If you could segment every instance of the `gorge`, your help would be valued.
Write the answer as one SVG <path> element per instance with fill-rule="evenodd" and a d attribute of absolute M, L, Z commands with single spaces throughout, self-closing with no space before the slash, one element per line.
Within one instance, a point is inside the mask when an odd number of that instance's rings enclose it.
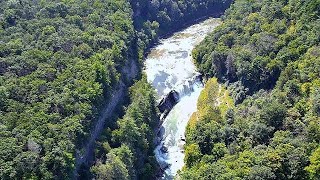
<path fill-rule="evenodd" d="M 148 180 L 152 179 L 221 180 L 231 179 L 262 180 L 320 180 L 320 0 L 93 0 L 1 0 L 0 5 L 0 179 L 41 179 Z"/>

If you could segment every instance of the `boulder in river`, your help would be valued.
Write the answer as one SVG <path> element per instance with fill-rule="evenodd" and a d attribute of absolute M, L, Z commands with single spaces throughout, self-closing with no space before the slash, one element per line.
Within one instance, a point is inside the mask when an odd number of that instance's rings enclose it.
<path fill-rule="evenodd" d="M 168 152 L 168 148 L 164 146 L 162 146 L 160 150 L 161 150 L 162 153 L 167 153 Z"/>
<path fill-rule="evenodd" d="M 177 103 L 179 99 L 179 93 L 174 90 L 173 90 L 169 92 L 160 102 L 158 106 L 159 109 L 161 113 L 165 113 L 163 112 L 169 113 L 169 111 L 173 108 L 176 103 L 177 105 Z"/>

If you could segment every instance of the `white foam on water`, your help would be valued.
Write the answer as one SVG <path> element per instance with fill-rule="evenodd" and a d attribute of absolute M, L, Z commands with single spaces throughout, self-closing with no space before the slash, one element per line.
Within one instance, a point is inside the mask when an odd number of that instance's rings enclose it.
<path fill-rule="evenodd" d="M 183 166 L 184 164 L 183 160 L 184 158 L 183 148 L 184 142 L 180 139 L 184 139 L 185 129 L 192 113 L 196 111 L 197 100 L 202 89 L 202 84 L 193 79 L 198 73 L 194 64 L 193 63 L 191 54 L 194 47 L 205 38 L 205 36 L 220 24 L 220 20 L 212 18 L 198 24 L 192 26 L 180 32 L 174 34 L 170 37 L 166 39 L 160 40 L 159 45 L 152 49 L 145 62 L 145 71 L 148 80 L 156 90 L 160 100 L 173 89 L 179 92 L 180 100 L 167 116 L 162 126 L 165 132 L 164 137 L 160 144 L 154 151 L 159 164 L 162 164 L 162 168 L 167 166 L 163 179 L 172 179 Z M 163 146 L 167 148 L 167 154 L 160 150 Z"/>
<path fill-rule="evenodd" d="M 156 47 L 152 49 L 145 62 L 145 72 L 147 76 L 148 81 L 152 83 L 154 87 L 155 87 L 160 99 L 164 95 L 168 93 L 173 89 L 178 86 L 184 83 L 185 80 L 193 77 L 197 73 L 196 68 L 192 60 L 192 49 L 200 42 L 205 38 L 205 35 L 212 31 L 214 28 L 220 24 L 220 20 L 211 18 L 201 23 L 192 26 L 180 32 L 176 33 L 172 36 L 167 39 L 162 39 Z"/>
<path fill-rule="evenodd" d="M 195 84 L 194 87 L 194 91 L 189 95 L 182 97 L 179 102 L 170 112 L 163 124 L 163 127 L 165 127 L 164 137 L 165 137 L 163 141 L 156 147 L 155 152 L 158 162 L 168 165 L 168 167 L 165 172 L 167 179 L 172 178 L 176 175 L 177 171 L 183 167 L 184 163 L 184 158 L 183 145 L 186 143 L 181 139 L 185 139 L 185 129 L 190 118 L 192 114 L 196 111 L 197 107 L 197 100 L 203 87 L 204 86 Z M 164 147 L 163 146 L 167 148 L 167 152 L 164 152 L 160 149 Z"/>

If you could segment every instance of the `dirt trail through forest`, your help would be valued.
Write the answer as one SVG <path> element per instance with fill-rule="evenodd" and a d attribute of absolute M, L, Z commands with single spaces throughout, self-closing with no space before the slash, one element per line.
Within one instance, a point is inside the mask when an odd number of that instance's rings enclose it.
<path fill-rule="evenodd" d="M 73 174 L 73 179 L 78 179 L 80 169 L 82 164 L 88 165 L 93 158 L 93 152 L 95 147 L 95 143 L 98 138 L 101 134 L 105 126 L 105 124 L 111 120 L 110 118 L 112 115 L 117 105 L 122 102 L 123 98 L 128 87 L 129 86 L 125 85 L 123 80 L 120 80 L 120 81 L 115 89 L 112 94 L 108 103 L 103 109 L 101 114 L 94 127 L 90 133 L 90 137 L 87 141 L 86 145 L 84 147 L 83 153 L 78 153 L 77 151 L 76 158 L 76 163 L 75 168 Z M 127 80 L 131 80 L 137 77 L 138 72 L 138 68 L 137 63 L 135 60 L 131 59 L 123 69 L 122 71 L 122 75 L 124 75 Z"/>

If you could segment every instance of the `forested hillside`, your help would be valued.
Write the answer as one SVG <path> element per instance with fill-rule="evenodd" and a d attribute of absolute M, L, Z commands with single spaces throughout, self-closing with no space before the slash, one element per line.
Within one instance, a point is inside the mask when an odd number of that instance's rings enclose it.
<path fill-rule="evenodd" d="M 223 14 L 223 10 L 229 7 L 231 0 L 178 0 L 180 1 L 174 0 L 131 0 L 135 15 L 137 19 L 136 23 L 139 27 L 144 22 L 148 20 L 151 21 L 157 21 L 160 25 L 162 32 L 166 32 L 166 30 L 172 31 L 171 27 L 172 28 L 179 28 L 179 25 L 183 25 L 184 23 L 192 21 L 203 16 Z"/>
<path fill-rule="evenodd" d="M 0 122 L 1 132 L 0 155 L 0 179 L 18 178 L 42 178 L 46 179 L 68 177 L 74 168 L 75 154 L 75 147 L 81 146 L 96 118 L 100 108 L 105 104 L 115 86 L 121 77 L 120 72 L 121 67 L 125 65 L 130 55 L 135 33 L 131 16 L 131 9 L 130 4 L 124 1 L 109 1 L 103 2 L 93 1 L 55 1 L 1 1 L 0 53 L 1 113 Z"/>
<path fill-rule="evenodd" d="M 97 163 L 91 169 L 96 179 L 153 179 L 158 169 L 158 166 L 153 153 L 154 146 L 153 142 L 154 138 L 154 130 L 158 125 L 158 120 L 157 116 L 158 112 L 156 105 L 155 92 L 151 85 L 147 81 L 145 76 L 140 81 L 136 82 L 130 89 L 130 105 L 126 108 L 126 113 L 123 118 L 117 121 L 117 128 L 112 131 L 109 127 L 100 140 L 97 156 L 99 159 Z"/>
<path fill-rule="evenodd" d="M 193 55 L 198 68 L 209 80 L 198 101 L 198 110 L 191 119 L 187 128 L 185 167 L 179 175 L 183 179 L 306 179 L 320 179 L 320 158 L 319 154 L 320 148 L 320 33 L 320 2 L 316 0 L 305 1 L 301 0 L 277 1 L 255 1 L 237 0 L 224 15 L 224 23 L 219 27 L 194 50 Z M 210 79 L 215 76 L 218 80 Z M 218 82 L 225 84 L 219 86 Z"/>
<path fill-rule="evenodd" d="M 228 6 L 222 1 L 150 1 L 156 5 L 152 7 L 149 1 L 107 0 L 9 0 L 0 2 L 0 179 L 67 179 L 72 177 L 75 166 L 76 154 L 81 154 L 86 141 L 90 136 L 91 130 L 105 105 L 112 100 L 112 92 L 116 91 L 120 82 L 130 87 L 132 79 L 126 79 L 127 70 L 132 62 L 141 61 L 146 50 L 152 43 L 156 42 L 160 31 L 164 33 L 170 30 L 174 22 L 181 22 L 175 28 L 182 26 L 184 21 L 193 19 L 205 15 L 216 2 L 224 3 L 223 7 Z M 137 88 L 142 94 L 147 96 L 147 100 L 141 98 L 139 93 L 133 91 L 130 96 L 132 101 L 137 100 L 138 104 L 133 102 L 127 109 L 127 113 L 113 130 L 112 139 L 107 139 L 110 143 L 110 148 L 105 151 L 106 155 L 100 155 L 102 162 L 92 169 L 96 177 L 100 177 L 101 168 L 109 172 L 117 171 L 119 167 L 124 178 L 144 177 L 148 178 L 152 172 L 153 162 L 151 147 L 151 141 L 154 113 L 148 108 L 153 107 L 152 91 L 145 81 L 141 81 L 132 88 Z M 124 139 L 127 135 L 126 122 L 138 127 L 134 133 L 132 139 Z M 141 118 L 138 107 L 146 111 Z M 109 164 L 113 158 L 118 164 Z M 132 158 L 124 159 L 127 155 Z M 111 177 L 116 177 L 111 173 Z"/>

